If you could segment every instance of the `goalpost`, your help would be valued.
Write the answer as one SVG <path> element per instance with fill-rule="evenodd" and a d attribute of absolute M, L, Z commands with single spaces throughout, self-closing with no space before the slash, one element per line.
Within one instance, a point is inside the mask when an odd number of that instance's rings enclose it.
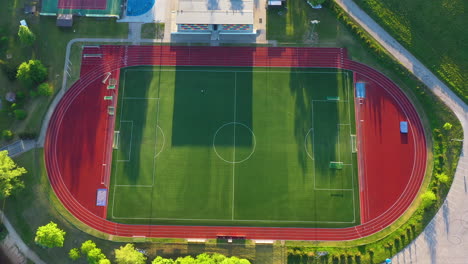
<path fill-rule="evenodd" d="M 356 135 L 351 135 L 351 147 L 352 153 L 356 153 L 357 151 L 357 142 Z"/>
<path fill-rule="evenodd" d="M 119 139 L 120 131 L 114 131 L 113 145 L 113 149 L 118 149 L 119 147 Z"/>
<path fill-rule="evenodd" d="M 341 170 L 343 167 L 343 162 L 330 161 L 329 166 L 330 169 L 334 169 Z"/>

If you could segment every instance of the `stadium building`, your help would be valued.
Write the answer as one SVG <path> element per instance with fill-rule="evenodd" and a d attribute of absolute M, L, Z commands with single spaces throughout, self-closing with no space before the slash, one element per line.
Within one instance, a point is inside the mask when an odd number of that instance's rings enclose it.
<path fill-rule="evenodd" d="M 211 40 L 219 40 L 221 35 L 229 34 L 232 35 L 255 35 L 256 31 L 254 27 L 254 0 L 178 0 L 177 9 L 172 12 L 172 35 L 189 34 L 202 34 L 211 35 Z"/>

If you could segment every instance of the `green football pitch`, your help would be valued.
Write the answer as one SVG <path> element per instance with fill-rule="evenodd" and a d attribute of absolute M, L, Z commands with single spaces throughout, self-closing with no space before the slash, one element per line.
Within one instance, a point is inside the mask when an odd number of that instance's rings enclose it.
<path fill-rule="evenodd" d="M 355 132 L 354 102 L 351 72 L 333 69 L 300 68 L 198 67 L 135 67 L 122 69 L 117 107 L 111 182 L 109 196 L 108 219 L 116 222 L 134 224 L 229 225 L 260 226 L 342 227 L 359 225 L 359 194 L 354 136 Z"/>

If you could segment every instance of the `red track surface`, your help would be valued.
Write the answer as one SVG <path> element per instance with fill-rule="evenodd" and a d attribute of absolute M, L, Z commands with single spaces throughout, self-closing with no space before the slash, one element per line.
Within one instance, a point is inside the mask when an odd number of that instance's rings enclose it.
<path fill-rule="evenodd" d="M 107 0 L 59 0 L 57 8 L 62 9 L 84 9 L 93 10 L 106 9 L 107 4 Z"/>
<path fill-rule="evenodd" d="M 78 219 L 89 226 L 105 233 L 121 236 L 172 237 L 191 238 L 214 238 L 219 235 L 243 235 L 250 239 L 315 240 L 350 240 L 370 235 L 393 223 L 412 203 L 420 187 L 426 169 L 426 144 L 423 128 L 418 115 L 411 103 L 395 84 L 382 74 L 367 66 L 347 59 L 346 50 L 337 48 L 194 47 L 148 46 L 102 46 L 98 48 L 85 48 L 83 54 L 103 54 L 102 58 L 83 57 L 81 79 L 72 86 L 58 105 L 50 122 L 45 143 L 46 165 L 52 187 L 66 208 Z M 108 119 L 102 97 L 106 92 L 101 82 L 106 72 L 112 72 L 113 76 L 119 75 L 119 68 L 138 65 L 196 65 L 221 66 L 313 67 L 344 68 L 355 72 L 355 81 L 366 81 L 366 98 L 362 104 L 356 103 L 356 115 L 358 135 L 359 176 L 361 203 L 361 225 L 348 228 L 276 228 L 250 227 L 131 225 L 114 223 L 105 219 L 105 210 L 95 206 L 95 192 L 101 186 L 101 179 L 106 178 L 102 163 L 110 161 L 113 121 Z M 401 120 L 409 121 L 410 131 L 407 137 L 400 137 L 399 124 Z"/>

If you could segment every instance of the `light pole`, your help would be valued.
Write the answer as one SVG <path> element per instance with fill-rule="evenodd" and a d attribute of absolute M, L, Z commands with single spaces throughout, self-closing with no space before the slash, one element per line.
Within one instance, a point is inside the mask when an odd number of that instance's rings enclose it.
<path fill-rule="evenodd" d="M 310 22 L 312 25 L 312 29 L 310 35 L 309 39 L 310 38 L 312 41 L 313 39 L 313 37 L 315 26 L 321 22 L 318 20 L 311 20 Z"/>

